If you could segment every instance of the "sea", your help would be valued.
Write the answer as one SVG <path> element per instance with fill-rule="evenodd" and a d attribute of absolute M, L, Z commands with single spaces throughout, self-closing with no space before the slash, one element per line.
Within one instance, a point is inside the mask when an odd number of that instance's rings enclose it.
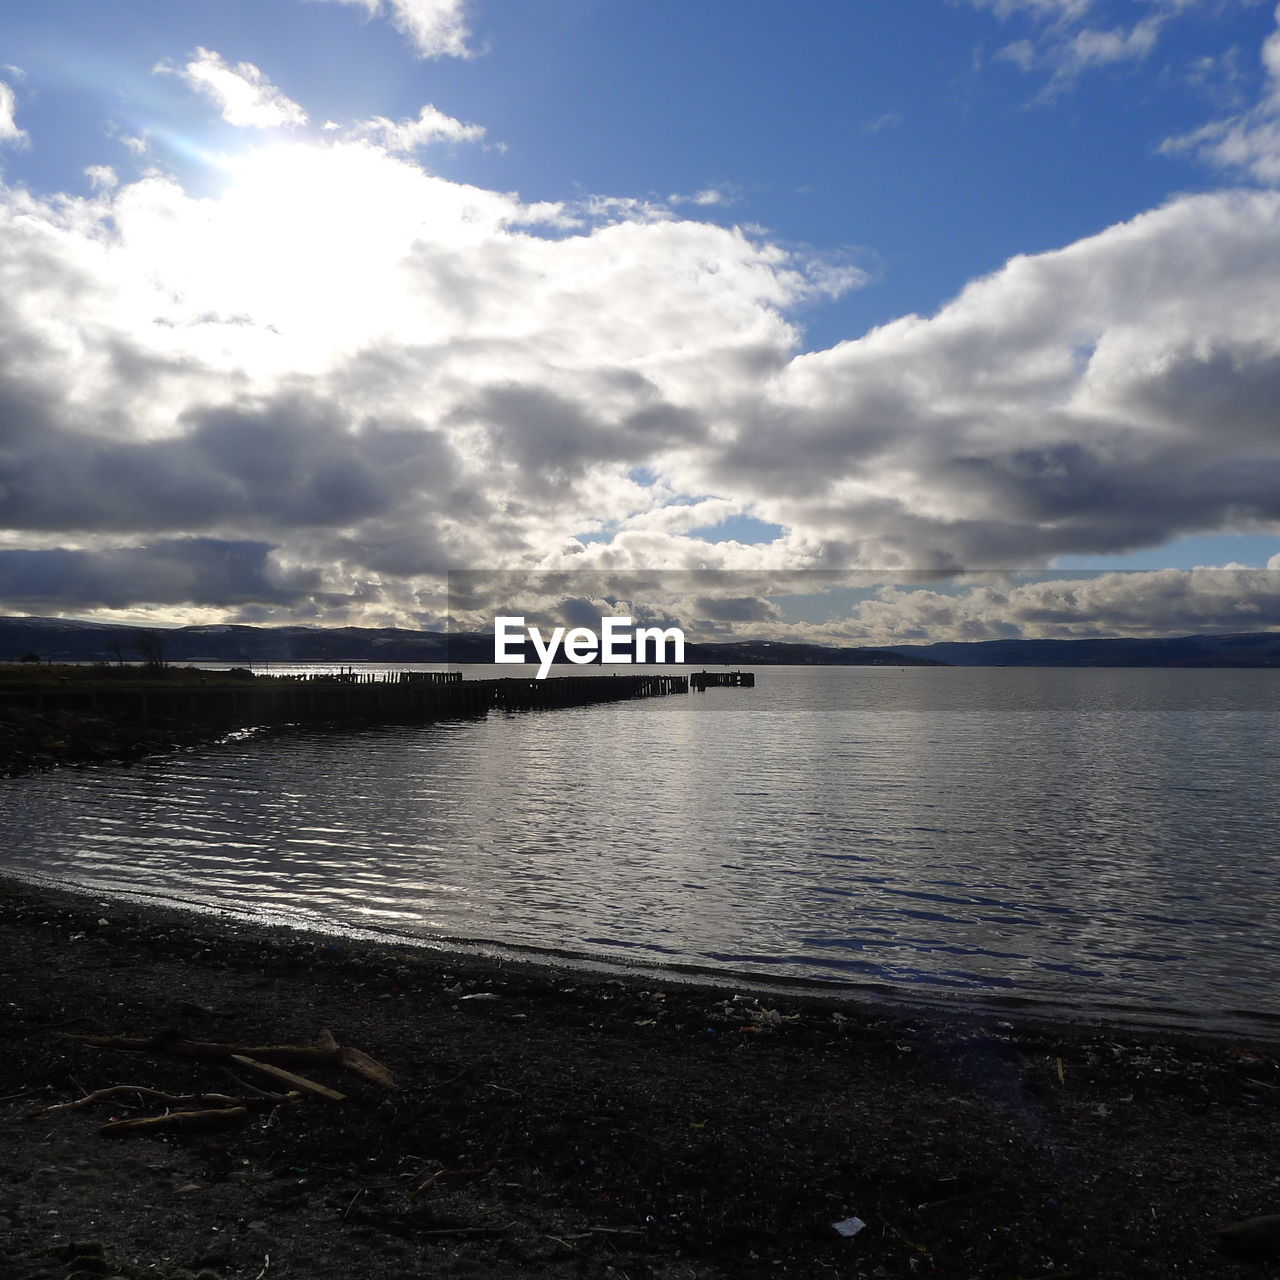
<path fill-rule="evenodd" d="M 235 733 L 223 742 L 134 763 L 67 769 L 0 782 L 0 872 L 26 880 L 148 899 L 314 930 L 677 977 L 700 977 L 953 1009 L 1022 1010 L 1107 1022 L 1280 1038 L 1280 672 L 1263 670 L 758 667 L 756 687 L 400 726 Z M 509 667 L 465 669 L 465 679 L 521 674 Z"/>

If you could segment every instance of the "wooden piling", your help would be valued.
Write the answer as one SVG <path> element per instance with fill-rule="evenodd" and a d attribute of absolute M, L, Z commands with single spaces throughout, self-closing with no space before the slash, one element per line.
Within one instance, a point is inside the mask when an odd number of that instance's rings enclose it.
<path fill-rule="evenodd" d="M 696 692 L 705 692 L 708 687 L 734 687 L 749 688 L 755 686 L 755 674 L 751 672 L 709 672 L 692 673 L 689 678 L 690 686 Z"/>

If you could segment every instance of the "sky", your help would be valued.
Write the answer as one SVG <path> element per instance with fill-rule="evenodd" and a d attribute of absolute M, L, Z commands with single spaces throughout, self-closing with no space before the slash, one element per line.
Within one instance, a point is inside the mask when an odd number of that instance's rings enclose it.
<path fill-rule="evenodd" d="M 831 642 L 1272 629 L 1280 624 L 1280 21 L 1272 5 L 1248 0 L 706 0 L 185 0 L 48 0 L 0 12 L 0 611 L 128 622 L 440 626 L 450 613 L 446 574 L 457 569 L 599 574 L 678 570 L 723 575 L 718 625 Z M 824 607 L 780 605 L 766 575 L 854 573 Z"/>

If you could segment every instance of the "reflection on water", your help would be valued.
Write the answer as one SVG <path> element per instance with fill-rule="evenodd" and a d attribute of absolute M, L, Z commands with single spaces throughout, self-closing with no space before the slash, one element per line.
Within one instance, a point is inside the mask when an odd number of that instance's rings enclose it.
<path fill-rule="evenodd" d="M 1280 1015 L 1280 943 L 1274 931 L 1280 788 L 1276 734 L 1280 675 L 1268 672 L 825 669 L 762 669 L 758 688 L 428 726 L 244 740 L 127 769 L 112 766 L 19 779 L 0 785 L 0 841 L 10 870 L 297 920 L 563 949 L 609 957 L 962 992 L 998 992 L 1101 1009 L 1110 1004 Z"/>

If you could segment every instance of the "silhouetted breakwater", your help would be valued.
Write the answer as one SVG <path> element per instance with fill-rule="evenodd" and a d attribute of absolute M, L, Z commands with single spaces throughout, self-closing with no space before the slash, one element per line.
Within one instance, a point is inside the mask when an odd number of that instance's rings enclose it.
<path fill-rule="evenodd" d="M 515 678 L 473 682 L 492 689 L 492 705 L 506 709 L 520 709 L 529 707 L 579 705 L 689 692 L 689 681 L 687 676 L 653 675 L 614 675 L 598 677 L 560 677 L 543 680 L 528 678 Z"/>
<path fill-rule="evenodd" d="M 18 715 L 75 715 L 135 721 L 159 720 L 236 727 L 305 722 L 414 722 L 484 713 L 494 707 L 512 710 L 579 705 L 688 692 L 688 677 L 660 675 L 616 675 L 608 676 L 572 676 L 538 680 L 525 678 L 469 681 L 454 677 L 449 684 L 414 680 L 346 680 L 339 677 L 310 680 L 260 679 L 251 683 L 167 686 L 162 684 L 27 687 L 0 691 L 0 719 Z"/>
<path fill-rule="evenodd" d="M 753 688 L 755 684 L 755 673 L 738 671 L 724 672 L 703 672 L 694 673 L 689 677 L 691 689 L 704 693 L 708 687 L 732 687 Z"/>
<path fill-rule="evenodd" d="M 288 677 L 289 679 L 307 683 L 357 685 L 380 684 L 446 685 L 460 683 L 462 679 L 462 672 L 377 671 L 373 672 L 344 669 L 337 672 L 320 672 Z"/>

